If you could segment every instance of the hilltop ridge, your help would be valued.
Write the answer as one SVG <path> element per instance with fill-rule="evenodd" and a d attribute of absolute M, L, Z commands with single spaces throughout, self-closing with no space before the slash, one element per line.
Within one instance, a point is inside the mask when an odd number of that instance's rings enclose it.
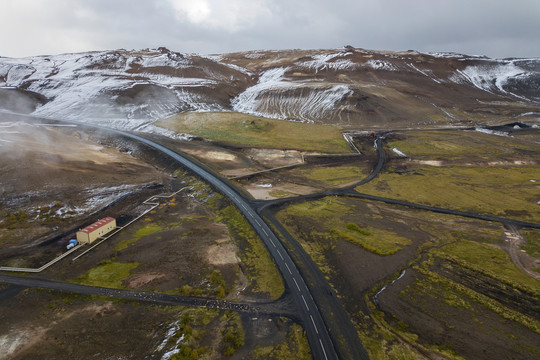
<path fill-rule="evenodd" d="M 457 124 L 496 124 L 509 118 L 537 122 L 540 115 L 540 59 L 493 59 L 449 53 L 434 53 L 375 51 L 346 47 L 341 49 L 319 50 L 261 50 L 206 56 L 174 52 L 165 48 L 138 50 L 116 50 L 19 58 L 0 58 L 0 87 L 4 100 L 0 102 L 0 107 L 6 110 L 31 113 L 39 116 L 92 121 L 124 129 L 144 129 L 155 121 L 180 112 L 201 111 L 233 111 L 288 120 L 339 125 L 351 128 L 391 126 L 395 128 Z"/>

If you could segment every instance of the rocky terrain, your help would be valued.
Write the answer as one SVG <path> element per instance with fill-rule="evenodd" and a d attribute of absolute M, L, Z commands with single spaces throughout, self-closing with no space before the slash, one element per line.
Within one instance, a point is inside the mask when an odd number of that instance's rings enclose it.
<path fill-rule="evenodd" d="M 0 273 L 0 359 L 55 358 L 262 359 L 317 359 L 298 308 L 268 249 L 241 212 L 225 196 L 161 152 L 113 132 L 86 126 L 80 122 L 137 132 L 197 162 L 235 188 L 270 224 L 303 276 L 343 359 L 360 357 L 346 347 L 358 340 L 372 359 L 538 358 L 540 351 L 540 230 L 539 190 L 540 59 L 497 59 L 448 53 L 390 52 L 347 47 L 327 50 L 252 51 L 208 56 L 178 53 L 167 49 L 123 50 L 0 59 L 0 266 L 7 266 Z M 121 231 L 93 246 L 81 245 L 70 255 L 65 246 L 76 230 L 104 216 L 114 216 Z M 13 271 L 34 270 L 63 253 L 59 262 L 23 278 L 39 285 L 19 285 Z M 185 302 L 164 304 L 156 299 L 170 296 Z M 87 286 L 87 292 L 74 293 L 74 284 Z M 220 306 L 196 308 L 208 300 Z M 132 297 L 118 297 L 116 291 L 132 292 Z M 231 305 L 250 304 L 244 312 Z"/>
<path fill-rule="evenodd" d="M 154 121 L 180 112 L 193 111 L 234 111 L 296 121 L 338 124 L 349 127 L 399 128 L 415 126 L 437 126 L 453 124 L 479 124 L 494 123 L 511 118 L 526 121 L 537 119 L 540 113 L 540 59 L 493 59 L 449 53 L 434 53 L 374 51 L 347 47 L 341 49 L 321 50 L 255 51 L 209 56 L 177 53 L 164 48 L 153 50 L 121 50 L 20 58 L 0 58 L 0 107 L 10 111 L 26 112 L 39 116 L 95 121 L 119 128 L 157 130 L 149 125 Z"/>

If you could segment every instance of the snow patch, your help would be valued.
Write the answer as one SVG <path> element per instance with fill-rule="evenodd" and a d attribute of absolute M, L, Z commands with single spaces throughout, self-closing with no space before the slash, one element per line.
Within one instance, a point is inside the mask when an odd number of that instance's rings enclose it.
<path fill-rule="evenodd" d="M 190 57 L 171 52 L 164 53 L 153 50 L 144 50 L 139 52 L 100 52 L 29 57 L 20 59 L 0 58 L 0 80 L 0 86 L 15 88 L 24 88 L 41 94 L 51 100 L 36 110 L 33 115 L 48 118 L 58 118 L 91 122 L 107 126 L 130 130 L 136 129 L 181 111 L 223 111 L 223 107 L 216 104 L 214 100 L 191 90 L 193 88 L 215 88 L 222 80 L 221 75 L 207 70 L 207 76 L 197 78 L 174 75 L 180 69 L 188 68 L 194 64 Z M 113 94 L 132 89 L 140 85 L 153 85 L 156 89 L 171 92 L 169 97 L 153 95 L 152 88 L 139 96 L 147 96 L 153 101 L 140 101 L 135 97 L 132 102 L 120 105 L 115 102 L 117 96 Z M 169 75 L 160 70 L 168 68 L 175 70 Z M 137 68 L 137 73 L 132 73 L 133 68 Z"/>
<path fill-rule="evenodd" d="M 297 63 L 296 65 L 317 71 L 322 70 L 332 70 L 336 71 L 343 70 L 355 70 L 359 65 L 355 63 L 348 59 L 342 59 L 334 60 L 334 59 L 348 55 L 352 54 L 347 52 L 348 53 L 339 52 L 341 53 L 327 54 L 323 54 L 315 55 L 311 56 L 313 60 Z"/>
<path fill-rule="evenodd" d="M 176 334 L 180 329 L 179 321 L 175 321 L 177 322 L 172 323 L 167 332 L 164 339 L 156 349 L 156 351 L 162 351 L 167 345 L 172 337 L 176 335 Z M 161 358 L 161 360 L 168 360 L 174 355 L 180 352 L 180 349 L 177 348 L 177 345 L 181 343 L 184 340 L 185 336 L 183 333 L 175 343 L 175 345 L 172 350 L 165 352 Z"/>
<path fill-rule="evenodd" d="M 464 55 L 459 54 L 450 52 L 428 52 L 425 54 L 438 58 L 460 58 L 464 56 Z"/>
<path fill-rule="evenodd" d="M 21 331 L 15 333 L 11 332 L 7 335 L 0 335 L 0 353 L 4 354 L 3 356 L 9 357 L 11 355 L 20 347 L 27 343 L 30 337 L 30 334 L 27 334 Z"/>
<path fill-rule="evenodd" d="M 249 53 L 245 53 L 244 56 L 245 58 L 250 59 L 258 59 L 264 57 L 264 55 L 263 53 L 255 52 L 251 52 Z"/>
<path fill-rule="evenodd" d="M 383 291 L 387 289 L 387 287 L 392 285 L 397 281 L 399 280 L 405 275 L 406 271 L 407 270 L 403 270 L 400 274 L 398 278 L 395 279 L 388 285 L 383 286 L 373 297 L 373 301 L 377 306 L 378 304 L 378 297 Z"/>
<path fill-rule="evenodd" d="M 408 156 L 396 148 L 392 148 L 392 151 L 398 155 L 398 156 L 402 157 L 406 157 Z"/>
<path fill-rule="evenodd" d="M 500 61 L 495 64 L 474 65 L 468 66 L 463 70 L 457 70 L 457 74 L 449 78 L 456 83 L 463 83 L 462 79 L 464 79 L 472 84 L 479 89 L 492 93 L 496 91 L 512 95 L 519 98 L 523 98 L 523 97 L 509 92 L 504 88 L 511 79 L 523 79 L 530 76 L 530 73 L 516 65 L 514 61 L 502 63 Z"/>
<path fill-rule="evenodd" d="M 439 84 L 442 82 L 433 75 L 431 70 L 422 70 L 418 68 L 414 65 L 413 64 L 409 64 L 407 65 L 416 71 L 429 78 L 435 82 Z"/>
<path fill-rule="evenodd" d="M 533 116 L 540 116 L 540 112 L 525 112 L 527 113 L 523 113 L 515 117 Z"/>
<path fill-rule="evenodd" d="M 284 77 L 288 68 L 278 67 L 263 72 L 257 84 L 248 88 L 232 101 L 233 110 L 239 112 L 282 119 L 292 119 L 303 122 L 313 122 L 313 119 L 326 115 L 330 116 L 336 109 L 336 105 L 346 96 L 353 92 L 345 85 L 319 86 L 312 84 L 296 83 Z"/>
<path fill-rule="evenodd" d="M 368 66 L 376 70 L 392 71 L 396 71 L 399 69 L 392 64 L 386 61 L 380 60 L 375 60 L 371 59 L 364 63 L 364 66 Z"/>
<path fill-rule="evenodd" d="M 508 136 L 508 133 L 500 131 L 493 130 L 485 128 L 480 127 L 476 127 L 475 130 L 476 131 L 488 134 L 500 136 Z"/>

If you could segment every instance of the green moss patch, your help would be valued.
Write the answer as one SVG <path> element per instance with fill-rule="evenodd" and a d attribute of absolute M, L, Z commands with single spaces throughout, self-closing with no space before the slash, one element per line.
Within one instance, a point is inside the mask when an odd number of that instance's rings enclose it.
<path fill-rule="evenodd" d="M 345 215 L 350 214 L 353 209 L 345 204 L 341 199 L 328 197 L 323 199 L 291 205 L 278 213 L 278 217 L 283 223 L 288 223 L 287 219 L 293 218 L 300 222 L 307 220 L 317 224 L 317 228 L 313 227 L 311 235 L 323 236 L 327 238 L 329 242 L 336 241 L 338 237 L 344 239 L 358 245 L 371 252 L 381 255 L 389 255 L 401 250 L 403 246 L 411 245 L 411 240 L 400 236 L 393 232 L 386 229 L 382 229 L 354 223 L 347 223 L 342 219 Z"/>
<path fill-rule="evenodd" d="M 527 231 L 521 231 L 524 238 L 525 242 L 521 247 L 521 249 L 525 250 L 528 254 L 536 258 L 540 258 L 540 231 L 536 230 L 531 230 Z"/>
<path fill-rule="evenodd" d="M 471 241 L 459 241 L 431 251 L 437 256 L 451 260 L 480 273 L 487 275 L 502 282 L 512 286 L 516 286 L 540 296 L 540 286 L 538 281 L 530 277 L 515 266 L 506 252 L 501 249 L 491 245 L 479 243 Z"/>
<path fill-rule="evenodd" d="M 540 215 L 538 205 L 538 185 L 529 180 L 538 178 L 538 167 L 468 167 L 448 166 L 446 167 L 408 167 L 405 171 L 380 174 L 376 179 L 355 189 L 360 192 L 403 200 L 428 205 L 452 209 L 524 220 L 540 221 Z"/>
<path fill-rule="evenodd" d="M 406 246 L 411 244 L 411 240 L 401 237 L 394 233 L 386 230 L 369 227 L 361 227 L 353 223 L 348 223 L 344 230 L 342 226 L 337 229 L 333 229 L 330 231 L 341 238 L 342 238 L 358 245 L 371 252 L 381 255 L 390 255 L 402 249 L 402 246 Z"/>
<path fill-rule="evenodd" d="M 253 274 L 256 274 L 255 291 L 265 292 L 269 294 L 271 298 L 275 299 L 279 298 L 284 291 L 284 285 L 281 276 L 263 243 L 256 233 L 236 207 L 231 205 L 218 212 L 220 216 L 219 220 L 225 223 L 231 233 L 244 239 L 248 245 L 240 255 L 241 259 L 250 269 Z"/>
<path fill-rule="evenodd" d="M 99 264 L 80 277 L 74 280 L 74 282 L 86 285 L 103 287 L 114 288 L 124 288 L 122 281 L 130 275 L 131 271 L 138 267 L 139 263 L 120 263 L 109 260 L 100 262 Z"/>
<path fill-rule="evenodd" d="M 179 133 L 185 133 L 206 138 L 212 140 L 237 145 L 286 149 L 293 149 L 311 151 L 317 151 L 329 153 L 346 153 L 351 152 L 348 143 L 344 140 L 339 127 L 330 125 L 319 125 L 264 118 L 245 114 L 230 112 L 206 112 L 202 113 L 182 113 L 156 123 L 157 125 Z"/>
<path fill-rule="evenodd" d="M 307 360 L 312 359 L 310 348 L 303 328 L 297 324 L 292 324 L 288 330 L 286 340 L 282 343 L 276 346 L 266 346 L 268 347 L 257 346 L 250 358 L 257 359 L 274 359 L 279 360 L 283 359 L 300 360 Z"/>
<path fill-rule="evenodd" d="M 366 169 L 354 166 L 336 166 L 334 167 L 329 167 L 309 169 L 299 169 L 291 171 L 292 174 L 303 176 L 311 179 L 320 181 L 330 185 L 339 185 L 361 180 L 370 172 Z"/>
<path fill-rule="evenodd" d="M 118 251 L 128 248 L 132 244 L 136 242 L 142 238 L 153 234 L 163 230 L 161 226 L 157 224 L 149 224 L 136 230 L 132 237 L 123 240 L 115 246 L 115 250 Z"/>
<path fill-rule="evenodd" d="M 516 149 L 522 149 L 526 150 L 531 147 L 525 143 L 517 142 L 509 138 L 475 131 L 418 131 L 405 133 L 406 138 L 402 140 L 390 139 L 387 145 L 389 149 L 396 148 L 403 152 L 409 156 L 444 156 L 445 158 L 459 156 L 498 156 L 511 153 Z"/>

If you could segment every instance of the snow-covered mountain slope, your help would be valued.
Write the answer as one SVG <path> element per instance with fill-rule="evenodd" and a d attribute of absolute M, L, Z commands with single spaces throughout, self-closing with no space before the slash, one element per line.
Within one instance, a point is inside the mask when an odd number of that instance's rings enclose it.
<path fill-rule="evenodd" d="M 501 60 L 447 53 L 432 53 L 371 51 L 347 47 L 342 49 L 320 50 L 254 51 L 211 56 L 185 55 L 165 49 L 134 51 L 122 50 L 34 57 L 18 59 L 0 58 L 0 108 L 16 111 L 27 111 L 39 116 L 98 122 L 121 128 L 142 130 L 156 120 L 178 112 L 195 111 L 235 111 L 297 121 L 339 124 L 352 127 L 371 127 L 428 125 L 495 122 L 514 117 L 522 117 L 536 121 L 540 112 L 540 59 L 509 59 Z"/>
<path fill-rule="evenodd" d="M 236 67 L 228 66 L 204 57 L 193 55 L 184 55 L 161 48 L 157 50 L 129 51 L 123 50 L 35 57 L 19 59 L 0 58 L 0 84 L 4 91 L 14 88 L 25 91 L 40 94 L 47 99 L 32 114 L 39 116 L 103 122 L 124 128 L 135 129 L 155 120 L 183 111 L 217 111 L 230 109 L 230 98 L 235 96 L 250 84 L 251 80 L 247 73 Z"/>
<path fill-rule="evenodd" d="M 258 83 L 248 89 L 233 100 L 233 108 L 238 111 L 304 121 L 326 122 L 355 125 L 365 122 L 431 123 L 469 121 L 473 117 L 463 113 L 476 112 L 479 121 L 485 120 L 487 114 L 497 114 L 501 116 L 517 116 L 538 109 L 540 102 L 540 59 L 519 59 L 499 60 L 446 53 L 424 54 L 412 51 L 402 52 L 386 52 L 349 48 L 337 50 L 323 50 L 259 51 L 228 54 L 221 57 L 221 61 L 235 64 L 260 75 Z"/>

